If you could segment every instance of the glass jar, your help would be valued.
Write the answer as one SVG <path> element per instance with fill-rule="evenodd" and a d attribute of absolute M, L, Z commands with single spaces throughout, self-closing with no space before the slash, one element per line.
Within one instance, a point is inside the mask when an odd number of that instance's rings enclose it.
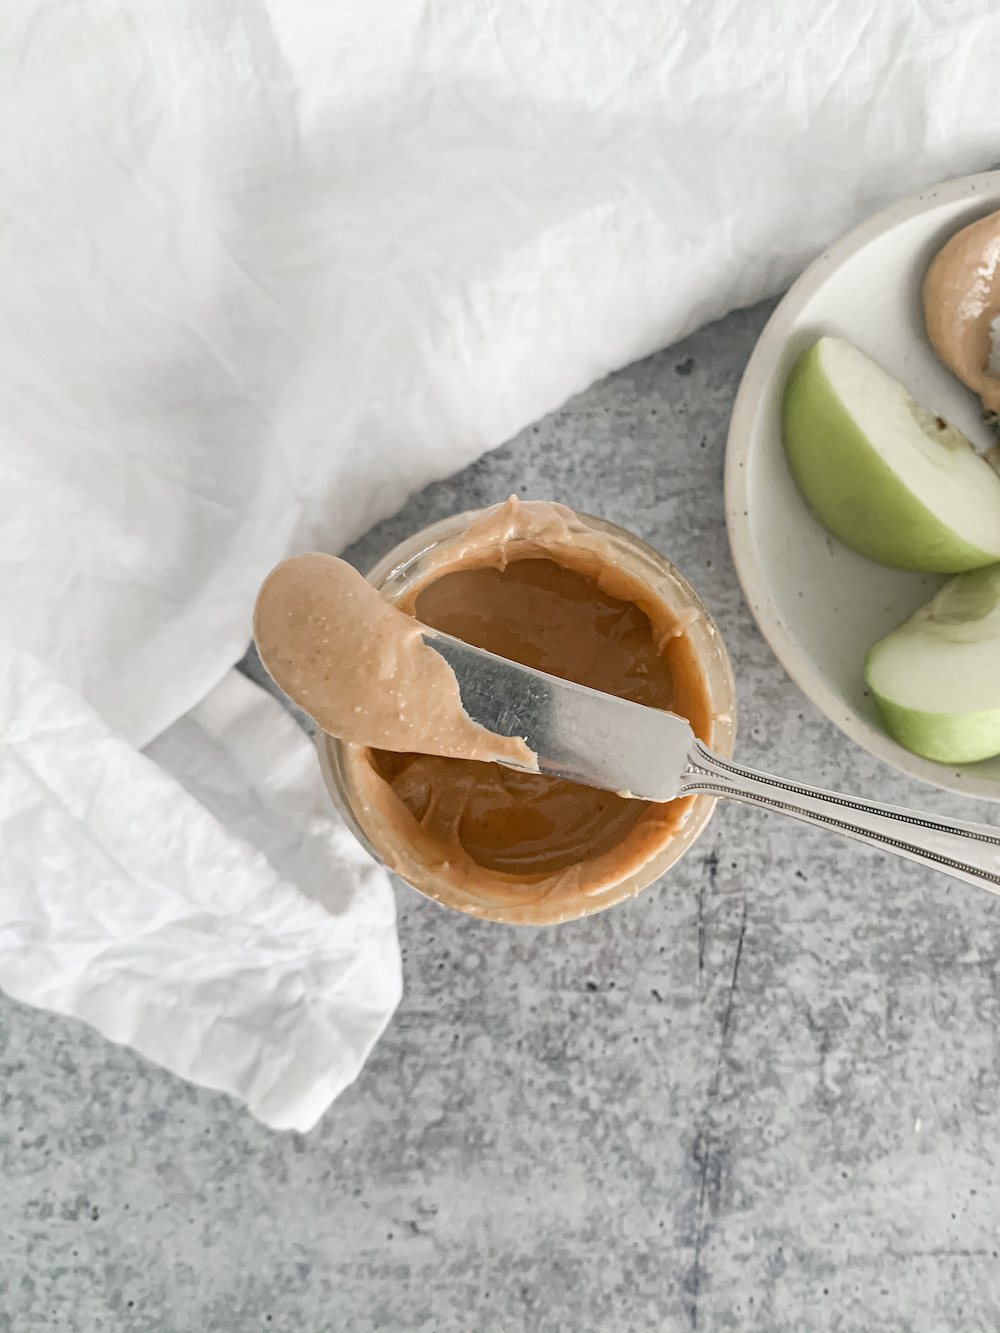
<path fill-rule="evenodd" d="M 352 788 L 350 770 L 353 747 L 320 731 L 315 738 L 322 772 L 331 797 L 351 830 L 371 855 L 423 893 L 446 906 L 486 919 L 519 924 L 552 924 L 601 911 L 635 894 L 663 875 L 693 844 L 710 819 L 716 800 L 707 794 L 686 799 L 689 807 L 679 829 L 636 870 L 569 905 L 545 898 L 536 902 L 527 890 L 524 902 L 488 903 L 458 892 L 434 868 L 420 861 L 405 840 L 373 822 Z M 728 654 L 709 612 L 692 587 L 666 558 L 629 531 L 599 518 L 578 512 L 574 517 L 610 545 L 616 565 L 667 606 L 683 626 L 702 670 L 711 716 L 710 735 L 702 739 L 723 758 L 732 757 L 735 735 L 735 688 Z M 459 513 L 416 532 L 383 557 L 367 576 L 387 601 L 395 602 L 448 568 L 440 562 L 449 544 L 458 541 L 471 523 L 488 510 Z"/>

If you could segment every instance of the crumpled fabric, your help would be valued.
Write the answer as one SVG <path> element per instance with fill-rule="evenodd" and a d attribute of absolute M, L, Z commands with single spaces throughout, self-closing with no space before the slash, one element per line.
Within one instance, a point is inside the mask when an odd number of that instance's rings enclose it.
<path fill-rule="evenodd" d="M 588 8 L 573 0 L 329 5 L 325 0 L 8 0 L 0 58 L 7 112 L 0 152 L 4 300 L 0 304 L 0 747 L 0 985 L 19 999 L 83 1018 L 187 1078 L 233 1093 L 268 1123 L 307 1128 L 358 1070 L 399 997 L 399 970 L 388 878 L 360 856 L 324 798 L 308 744 L 272 701 L 230 671 L 246 647 L 253 596 L 266 570 L 292 549 L 340 549 L 421 485 L 454 471 L 593 381 L 735 307 L 779 291 L 823 245 L 881 205 L 940 179 L 990 167 L 1000 146 L 1000 11 L 988 0 L 804 0 L 618 0 Z"/>

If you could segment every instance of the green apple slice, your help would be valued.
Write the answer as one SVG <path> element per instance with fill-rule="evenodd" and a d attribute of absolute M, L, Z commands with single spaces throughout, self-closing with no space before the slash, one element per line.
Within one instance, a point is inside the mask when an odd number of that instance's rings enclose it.
<path fill-rule="evenodd" d="M 1000 565 L 952 578 L 926 605 L 869 651 L 866 666 L 866 681 L 875 696 L 883 723 L 891 736 L 907 749 L 926 758 L 951 763 L 967 763 L 1000 754 Z"/>
<path fill-rule="evenodd" d="M 839 338 L 823 337 L 796 360 L 785 390 L 783 405 L 784 447 L 793 476 L 818 520 L 847 546 L 878 562 L 898 568 L 946 573 L 970 570 L 1000 561 L 1000 477 L 957 429 L 923 410 L 902 385 L 853 345 Z"/>

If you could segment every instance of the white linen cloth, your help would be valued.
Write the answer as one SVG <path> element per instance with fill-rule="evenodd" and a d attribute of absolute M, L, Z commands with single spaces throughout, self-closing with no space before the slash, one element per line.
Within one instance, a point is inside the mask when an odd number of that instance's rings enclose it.
<path fill-rule="evenodd" d="M 324 799 L 309 747 L 273 701 L 230 670 L 246 647 L 254 592 L 268 567 L 293 548 L 339 549 L 426 481 L 453 471 L 592 381 L 734 307 L 779 290 L 822 245 L 883 203 L 942 178 L 988 167 L 1000 156 L 1000 13 L 991 0 L 803 0 L 614 0 L 590 8 L 572 0 L 397 0 L 389 6 L 319 0 L 8 0 L 0 55 L 6 108 L 0 180 L 4 254 L 0 329 L 0 985 L 19 999 L 83 1018 L 189 1079 L 232 1092 L 269 1124 L 307 1129 L 359 1068 L 399 998 L 399 965 L 388 880 L 354 846 Z"/>

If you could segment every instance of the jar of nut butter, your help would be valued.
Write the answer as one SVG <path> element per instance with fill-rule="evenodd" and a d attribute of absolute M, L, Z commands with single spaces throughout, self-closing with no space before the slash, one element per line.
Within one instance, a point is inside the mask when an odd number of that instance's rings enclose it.
<path fill-rule="evenodd" d="M 547 502 L 520 502 L 513 496 L 506 504 L 449 518 L 416 533 L 384 557 L 368 576 L 386 600 L 427 625 L 536 669 L 686 717 L 697 736 L 717 754 L 731 757 L 735 732 L 735 691 L 727 652 L 703 602 L 670 562 L 630 532 L 605 521 Z M 393 872 L 444 906 L 489 920 L 513 924 L 552 924 L 595 913 L 637 893 L 668 870 L 698 837 L 713 812 L 714 798 L 702 795 L 656 804 L 489 762 L 384 751 L 344 742 L 319 731 L 317 741 L 322 770 L 332 796 L 355 834 Z"/>

